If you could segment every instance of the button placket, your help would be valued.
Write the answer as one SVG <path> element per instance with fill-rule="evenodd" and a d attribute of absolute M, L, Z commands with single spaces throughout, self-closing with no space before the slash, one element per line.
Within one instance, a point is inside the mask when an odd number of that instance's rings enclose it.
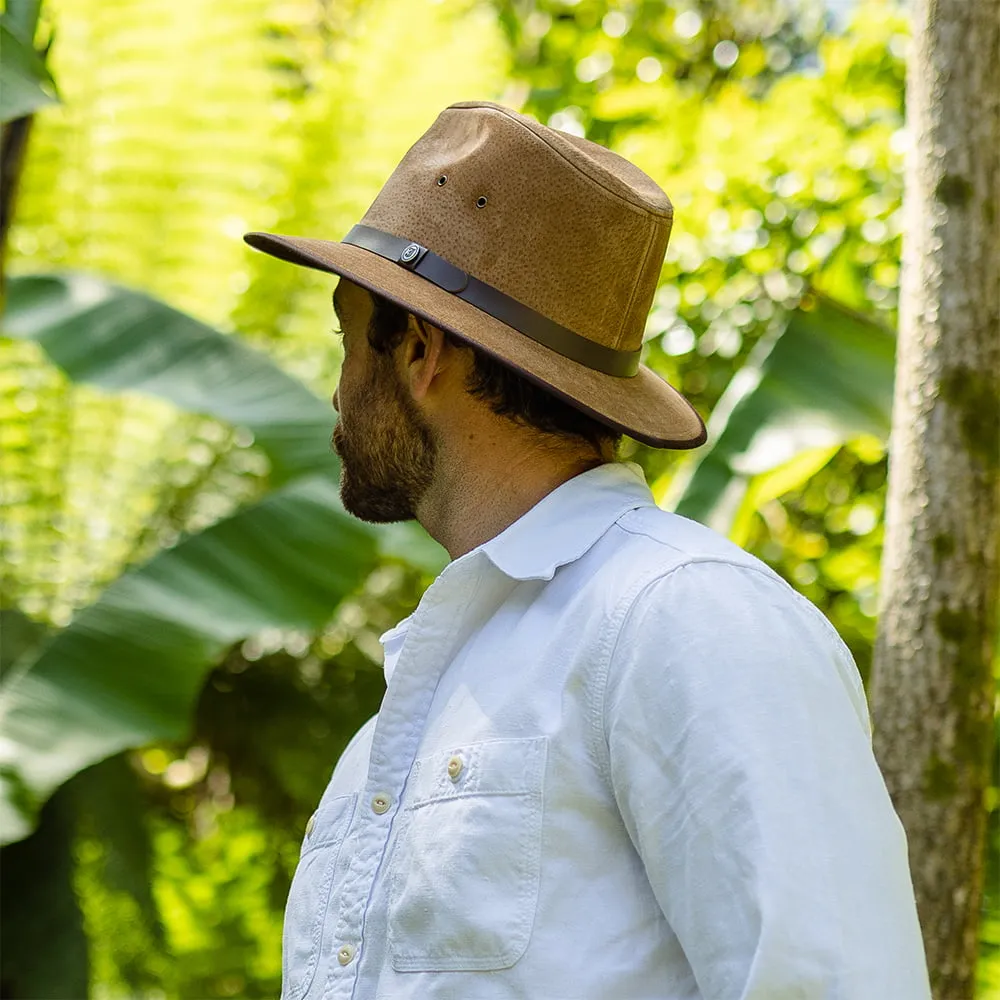
<path fill-rule="evenodd" d="M 406 641 L 376 724 L 371 751 L 373 766 L 370 777 L 380 787 L 401 790 L 416 754 L 441 672 L 448 666 L 480 589 L 485 555 L 477 553 L 461 566 L 462 558 L 449 565 L 425 594 L 412 618 Z M 333 940 L 349 940 L 362 937 L 371 886 L 385 859 L 386 848 L 394 823 L 394 812 L 389 822 L 359 833 L 358 850 L 353 854 L 340 894 L 341 905 Z M 351 997 L 359 963 L 341 961 L 338 950 L 338 964 L 331 964 L 323 996 L 330 999 Z M 386 804 L 381 814 L 389 813 L 394 798 L 387 792 L 376 792 L 370 801 L 372 812 L 379 814 L 376 802 L 383 796 Z M 441 607 L 450 599 L 465 597 L 459 608 L 441 616 Z M 339 976 L 337 971 L 348 965 L 351 971 Z"/>

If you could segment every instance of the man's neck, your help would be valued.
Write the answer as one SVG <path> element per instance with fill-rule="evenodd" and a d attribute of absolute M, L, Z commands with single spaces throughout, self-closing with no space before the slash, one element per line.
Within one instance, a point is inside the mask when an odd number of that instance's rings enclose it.
<path fill-rule="evenodd" d="M 456 559 L 497 535 L 517 520 L 555 489 L 570 479 L 605 462 L 595 452 L 573 451 L 542 446 L 529 434 L 502 432 L 470 434 L 439 449 L 437 476 L 418 506 L 417 517 L 426 530 Z"/>

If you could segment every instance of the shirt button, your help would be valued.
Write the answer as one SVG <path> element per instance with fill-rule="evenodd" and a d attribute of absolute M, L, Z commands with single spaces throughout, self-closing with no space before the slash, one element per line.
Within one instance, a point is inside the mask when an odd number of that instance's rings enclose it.
<path fill-rule="evenodd" d="M 346 967 L 353 959 L 356 952 L 355 948 L 351 945 L 345 943 L 338 951 L 337 955 L 339 964 Z"/>
<path fill-rule="evenodd" d="M 389 809 L 391 805 L 391 799 L 387 794 L 379 793 L 373 797 L 371 805 L 374 812 L 380 815 L 386 813 Z"/>
<path fill-rule="evenodd" d="M 464 764 L 460 756 L 453 756 L 448 760 L 447 770 L 448 774 L 452 781 L 456 781 L 463 770 Z"/>
<path fill-rule="evenodd" d="M 315 811 L 310 817 L 306 824 L 305 833 L 307 837 L 311 834 L 315 824 L 315 819 L 316 815 Z"/>

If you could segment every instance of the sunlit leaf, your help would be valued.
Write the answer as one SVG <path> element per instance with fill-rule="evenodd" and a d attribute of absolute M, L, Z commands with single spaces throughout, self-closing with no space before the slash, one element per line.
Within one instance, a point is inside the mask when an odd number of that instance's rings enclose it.
<path fill-rule="evenodd" d="M 725 533 L 731 530 L 755 477 L 785 467 L 798 475 L 783 477 L 782 486 L 786 490 L 816 473 L 818 456 L 830 456 L 839 444 L 865 434 L 885 439 L 889 432 L 893 381 L 894 337 L 877 324 L 814 292 L 791 317 L 781 335 L 760 343 L 720 400 L 709 423 L 709 444 L 667 485 L 666 479 L 654 485 L 654 492 L 665 505 Z M 787 465 L 807 451 L 811 458 L 791 468 Z"/>
<path fill-rule="evenodd" d="M 19 670 L 31 660 L 45 639 L 48 629 L 43 625 L 34 621 L 13 608 L 0 609 L 0 685 L 7 680 L 12 670 Z"/>
<path fill-rule="evenodd" d="M 58 100 L 54 82 L 43 61 L 17 29 L 7 14 L 0 15 L 0 48 L 3 54 L 0 64 L 0 121 L 6 122 L 32 113 L 39 108 Z"/>
<path fill-rule="evenodd" d="M 158 739 L 183 737 L 189 730 L 192 706 L 205 674 L 228 645 L 265 627 L 316 629 L 327 620 L 341 599 L 356 587 L 376 559 L 376 534 L 343 512 L 334 479 L 322 475 L 298 480 L 256 504 L 161 553 L 144 566 L 121 577 L 46 645 L 35 662 L 0 689 L 0 724 L 4 733 L 0 763 L 3 786 L 0 825 L 5 842 L 27 834 L 34 810 L 61 783 L 82 768 L 117 751 Z"/>
<path fill-rule="evenodd" d="M 729 538 L 744 546 L 748 538 L 753 516 L 764 504 L 802 485 L 827 464 L 838 450 L 837 444 L 808 449 L 799 452 L 792 458 L 772 470 L 753 477 L 733 517 L 729 531 Z"/>
<path fill-rule="evenodd" d="M 9 27 L 22 38 L 29 39 L 34 37 L 37 27 L 42 0 L 6 0 L 6 5 L 3 17 L 7 22 Z"/>
<path fill-rule="evenodd" d="M 27 276 L 10 280 L 2 331 L 8 336 L 37 342 L 70 378 L 112 391 L 132 390 L 162 398 L 187 411 L 209 415 L 248 429 L 271 462 L 271 482 L 276 485 L 297 475 L 337 466 L 329 444 L 334 415 L 331 405 L 319 399 L 300 382 L 281 370 L 266 356 L 151 297 L 85 274 Z"/>
<path fill-rule="evenodd" d="M 136 773 L 129 763 L 127 754 L 117 754 L 85 769 L 72 782 L 78 813 L 87 832 L 102 839 L 105 851 L 102 876 L 108 890 L 123 892 L 135 903 L 137 913 L 153 941 L 159 945 L 163 944 L 163 930 L 160 915 L 151 891 L 152 877 L 152 852 L 151 833 L 146 814 L 146 801 Z"/>

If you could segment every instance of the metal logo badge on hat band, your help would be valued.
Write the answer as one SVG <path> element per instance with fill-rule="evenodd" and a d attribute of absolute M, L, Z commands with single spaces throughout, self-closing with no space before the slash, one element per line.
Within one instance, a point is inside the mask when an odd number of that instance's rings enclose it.
<path fill-rule="evenodd" d="M 618 377 L 632 377 L 639 371 L 640 351 L 622 351 L 596 343 L 561 325 L 455 266 L 419 243 L 392 235 L 375 228 L 359 224 L 355 226 L 341 242 L 363 248 L 414 272 L 433 284 L 453 294 L 560 355 L 594 370 Z"/>
<path fill-rule="evenodd" d="M 415 243 L 410 243 L 404 248 L 399 257 L 399 262 L 408 264 L 415 263 L 416 259 L 420 254 L 422 250 L 426 252 L 426 249 Z"/>
<path fill-rule="evenodd" d="M 243 236 L 248 244 L 281 260 L 341 276 L 480 349 L 540 389 L 607 427 L 653 447 L 682 449 L 700 446 L 708 435 L 700 414 L 675 386 L 640 361 L 645 329 L 661 274 L 673 220 L 673 206 L 659 184 L 636 165 L 602 145 L 560 131 L 493 101 L 468 101 L 447 106 L 403 156 L 345 240 L 255 232 Z"/>

